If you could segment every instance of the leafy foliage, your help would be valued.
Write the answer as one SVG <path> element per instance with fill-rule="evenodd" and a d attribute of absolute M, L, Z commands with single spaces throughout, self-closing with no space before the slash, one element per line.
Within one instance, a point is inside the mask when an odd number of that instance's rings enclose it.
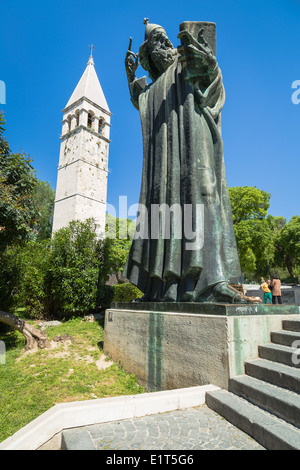
<path fill-rule="evenodd" d="M 0 309 L 18 313 L 18 309 L 20 309 L 31 318 L 39 317 L 47 312 L 48 296 L 48 288 L 45 277 L 49 263 L 49 255 L 50 251 L 49 246 L 46 242 L 39 242 L 28 241 L 27 243 L 11 245 L 0 256 L 2 268 L 0 275 Z"/>
<path fill-rule="evenodd" d="M 277 236 L 275 241 L 277 249 L 277 257 L 278 261 L 287 266 L 289 273 L 291 277 L 296 277 L 297 273 L 295 270 L 296 267 L 300 267 L 300 216 L 293 216 L 291 220 L 280 230 Z"/>
<path fill-rule="evenodd" d="M 13 241 L 26 239 L 31 231 L 36 219 L 37 213 L 33 198 L 33 191 L 37 181 L 34 170 L 31 164 L 32 160 L 23 154 L 15 154 L 11 153 L 9 146 L 3 135 L 4 131 L 4 121 L 2 113 L 0 113 L 0 247 L 5 246 Z"/>
<path fill-rule="evenodd" d="M 108 274 L 122 272 L 126 262 L 131 244 L 131 236 L 133 229 L 133 222 L 129 219 L 123 219 L 115 218 L 108 214 L 107 213 L 106 222 L 105 254 L 106 254 L 105 260 L 105 268 Z"/>
<path fill-rule="evenodd" d="M 103 241 L 97 239 L 95 222 L 90 218 L 84 222 L 73 221 L 67 226 L 57 231 L 51 239 L 39 241 L 35 240 L 7 247 L 0 255 L 1 264 L 0 279 L 0 309 L 17 313 L 18 309 L 22 309 L 23 315 L 32 318 L 36 318 L 48 316 L 53 317 L 66 318 L 94 311 L 99 308 L 108 308 L 114 299 L 115 292 L 106 285 L 109 274 L 120 271 L 125 263 L 131 241 L 107 239 Z M 139 291 L 134 287 L 121 287 L 119 297 L 129 301 L 139 296 Z"/>
<path fill-rule="evenodd" d="M 54 236 L 51 245 L 51 250 L 49 258 L 47 281 L 51 288 L 53 299 L 53 314 L 60 312 L 68 316 L 92 311 L 96 308 L 98 287 L 100 270 L 100 255 L 101 247 L 96 235 L 96 227 L 93 219 L 89 219 L 85 222 L 75 221 L 70 222 L 68 226 L 57 231 Z"/>
<path fill-rule="evenodd" d="M 37 240 L 45 240 L 51 238 L 52 230 L 53 217 L 55 196 L 55 192 L 49 183 L 41 180 L 37 180 L 37 183 L 34 189 L 33 193 L 33 197 L 34 205 L 36 209 L 37 213 L 37 217 L 36 224 L 34 228 L 37 235 L 36 236 Z"/>
<path fill-rule="evenodd" d="M 115 302 L 130 302 L 134 300 L 143 296 L 143 293 L 136 287 L 133 284 L 129 283 L 122 283 L 124 284 L 119 284 L 112 286 L 114 291 L 113 300 Z"/>
<path fill-rule="evenodd" d="M 255 187 L 244 186 L 246 187 L 237 187 L 229 188 L 229 192 L 232 210 L 234 227 L 241 267 L 244 272 L 254 272 L 259 275 L 266 275 L 268 268 L 268 262 L 273 258 L 274 250 L 274 229 L 273 218 L 267 215 L 271 195 Z"/>
<path fill-rule="evenodd" d="M 100 245 L 97 240 L 93 222 L 89 220 L 85 222 L 74 221 L 70 223 L 68 227 L 60 229 L 50 241 L 29 241 L 21 245 L 16 245 L 9 247 L 2 253 L 1 258 L 3 268 L 0 273 L 0 308 L 15 311 L 20 308 L 25 308 L 25 316 L 36 318 L 43 316 L 62 316 L 66 317 L 92 311 L 96 308 L 98 287 L 100 272 Z"/>
<path fill-rule="evenodd" d="M 243 186 L 245 187 L 233 187 L 229 188 L 229 193 L 233 217 L 233 221 L 234 225 L 246 220 L 259 220 L 263 219 L 267 216 L 270 200 L 271 195 L 268 193 L 255 187 Z"/>

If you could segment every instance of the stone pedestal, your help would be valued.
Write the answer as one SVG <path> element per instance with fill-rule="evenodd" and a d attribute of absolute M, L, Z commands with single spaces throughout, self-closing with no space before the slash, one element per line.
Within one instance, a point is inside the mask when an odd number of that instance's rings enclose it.
<path fill-rule="evenodd" d="M 156 391 L 211 384 L 227 389 L 229 378 L 244 373 L 244 361 L 258 357 L 258 346 L 270 342 L 270 331 L 282 330 L 282 320 L 299 318 L 299 307 L 295 305 L 256 305 L 238 304 L 234 305 L 195 303 L 116 303 L 106 311 L 105 322 L 104 352 L 116 362 L 120 363 L 128 373 L 135 374 L 139 382 L 150 391 Z"/>

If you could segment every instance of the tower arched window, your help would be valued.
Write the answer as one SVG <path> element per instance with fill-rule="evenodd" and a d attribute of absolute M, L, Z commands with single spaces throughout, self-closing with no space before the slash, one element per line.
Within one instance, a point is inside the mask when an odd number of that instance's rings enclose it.
<path fill-rule="evenodd" d="M 78 109 L 75 113 L 76 121 L 76 127 L 80 126 L 79 125 L 79 112 Z"/>
<path fill-rule="evenodd" d="M 90 111 L 89 113 L 88 111 L 88 127 L 91 128 L 92 128 L 93 124 L 93 121 L 94 113 Z"/>
<path fill-rule="evenodd" d="M 71 129 L 71 117 L 70 114 L 67 118 L 68 130 L 69 133 Z"/>
<path fill-rule="evenodd" d="M 105 125 L 105 121 L 104 118 L 100 117 L 102 118 L 99 118 L 98 127 L 98 132 L 101 136 L 102 135 L 103 129 Z"/>

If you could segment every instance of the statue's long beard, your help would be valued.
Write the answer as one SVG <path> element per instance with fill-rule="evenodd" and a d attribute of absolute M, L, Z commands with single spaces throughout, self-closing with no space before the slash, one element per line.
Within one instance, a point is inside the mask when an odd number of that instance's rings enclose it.
<path fill-rule="evenodd" d="M 151 52 L 151 58 L 154 64 L 157 68 L 158 70 L 163 71 L 167 70 L 168 67 L 173 63 L 175 59 L 176 51 L 174 48 L 169 47 L 165 49 L 160 48 L 155 50 Z"/>

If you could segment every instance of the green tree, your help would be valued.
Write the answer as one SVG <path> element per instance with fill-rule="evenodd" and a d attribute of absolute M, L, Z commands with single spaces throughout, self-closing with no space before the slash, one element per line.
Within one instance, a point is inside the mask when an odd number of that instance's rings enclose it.
<path fill-rule="evenodd" d="M 71 221 L 67 227 L 62 228 L 56 232 L 51 243 L 51 251 L 49 259 L 49 265 L 47 278 L 47 282 L 51 287 L 53 314 L 60 313 L 67 316 L 80 314 L 92 311 L 97 307 L 98 284 L 103 275 L 100 269 L 101 251 L 102 247 L 101 242 L 97 239 L 95 222 L 91 219 L 89 219 L 84 222 L 78 221 Z"/>
<path fill-rule="evenodd" d="M 133 294 L 135 299 L 138 296 L 134 290 L 134 286 L 123 285 L 119 290 L 115 290 L 116 286 L 113 287 L 108 285 L 109 276 L 114 274 L 118 283 L 123 283 L 121 275 L 127 259 L 131 244 L 131 237 L 133 236 L 135 225 L 130 219 L 124 219 L 116 218 L 106 213 L 106 229 L 105 238 L 102 242 L 101 259 L 101 265 L 100 269 L 102 274 L 99 284 L 99 304 L 102 310 L 110 307 L 111 302 L 115 301 L 116 292 L 118 292 L 117 299 L 124 298 L 132 300 L 132 296 Z"/>
<path fill-rule="evenodd" d="M 268 193 L 255 187 L 243 186 L 245 187 L 233 187 L 229 188 L 229 192 L 234 224 L 237 224 L 242 221 L 247 220 L 259 220 L 264 219 L 267 215 L 270 203 L 270 199 L 271 195 Z"/>
<path fill-rule="evenodd" d="M 38 239 L 28 240 L 21 244 L 8 245 L 0 255 L 1 268 L 0 273 L 0 309 L 16 313 L 21 312 L 26 318 L 53 317 L 68 317 L 94 311 L 100 306 L 109 307 L 115 293 L 106 286 L 109 274 L 120 272 L 125 264 L 131 241 L 127 239 L 113 239 L 97 240 L 96 227 L 92 219 L 83 222 L 73 221 L 67 226 L 57 231 L 51 239 L 38 241 Z M 138 295 L 132 286 L 128 286 L 117 291 L 118 298 L 126 298 Z M 118 235 L 120 227 L 119 221 L 114 221 Z"/>
<path fill-rule="evenodd" d="M 286 225 L 286 218 L 285 218 L 281 216 L 276 216 L 278 217 L 272 217 L 274 225 L 274 229 L 275 235 L 279 235 L 278 234 L 282 228 Z"/>
<path fill-rule="evenodd" d="M 275 241 L 277 250 L 277 255 L 280 261 L 285 264 L 291 277 L 296 277 L 297 274 L 295 270 L 300 264 L 300 216 L 293 216 L 291 220 L 280 230 L 277 236 Z"/>
<path fill-rule="evenodd" d="M 254 273 L 257 275 L 267 275 L 269 267 L 269 262 L 273 259 L 274 249 L 274 227 L 273 218 L 267 215 L 271 195 L 268 193 L 255 187 L 244 186 L 246 187 L 235 187 L 229 188 L 234 227 L 236 237 L 239 256 L 242 270 L 248 273 Z"/>
<path fill-rule="evenodd" d="M 31 159 L 23 154 L 15 154 L 11 153 L 9 146 L 4 136 L 4 127 L 5 121 L 1 112 L 0 115 L 0 244 L 1 248 L 14 241 L 26 239 L 31 232 L 36 220 L 37 214 L 33 198 L 33 193 L 37 180 L 34 169 L 31 164 Z"/>
<path fill-rule="evenodd" d="M 43 240 L 51 238 L 52 230 L 53 217 L 55 196 L 55 192 L 49 183 L 41 180 L 37 180 L 37 183 L 34 189 L 33 194 L 33 199 L 34 203 L 37 213 L 37 218 L 35 228 L 37 235 L 37 240 Z"/>
<path fill-rule="evenodd" d="M 15 244 L 7 246 L 3 253 L 0 254 L 1 265 L 0 278 L 0 309 L 16 313 L 20 309 L 25 316 L 32 318 L 38 318 L 47 314 L 49 309 L 50 292 L 48 284 L 46 281 L 47 271 L 49 267 L 50 245 L 44 241 L 40 242 L 34 241 L 27 241 L 21 244 Z"/>
<path fill-rule="evenodd" d="M 50 316 L 68 317 L 94 311 L 97 306 L 99 285 L 102 281 L 101 260 L 103 246 L 97 238 L 94 222 L 90 219 L 84 222 L 73 221 L 67 226 L 57 231 L 52 239 L 40 241 L 35 240 L 9 246 L 1 255 L 0 288 L 0 308 L 15 313 L 21 310 L 24 317 L 35 318 Z"/>
<path fill-rule="evenodd" d="M 130 219 L 125 219 L 115 218 L 107 213 L 106 218 L 106 237 L 104 241 L 104 250 L 103 269 L 107 270 L 107 275 L 113 274 L 117 275 L 122 272 L 126 262 L 131 244 L 131 237 L 133 237 L 135 225 Z"/>

